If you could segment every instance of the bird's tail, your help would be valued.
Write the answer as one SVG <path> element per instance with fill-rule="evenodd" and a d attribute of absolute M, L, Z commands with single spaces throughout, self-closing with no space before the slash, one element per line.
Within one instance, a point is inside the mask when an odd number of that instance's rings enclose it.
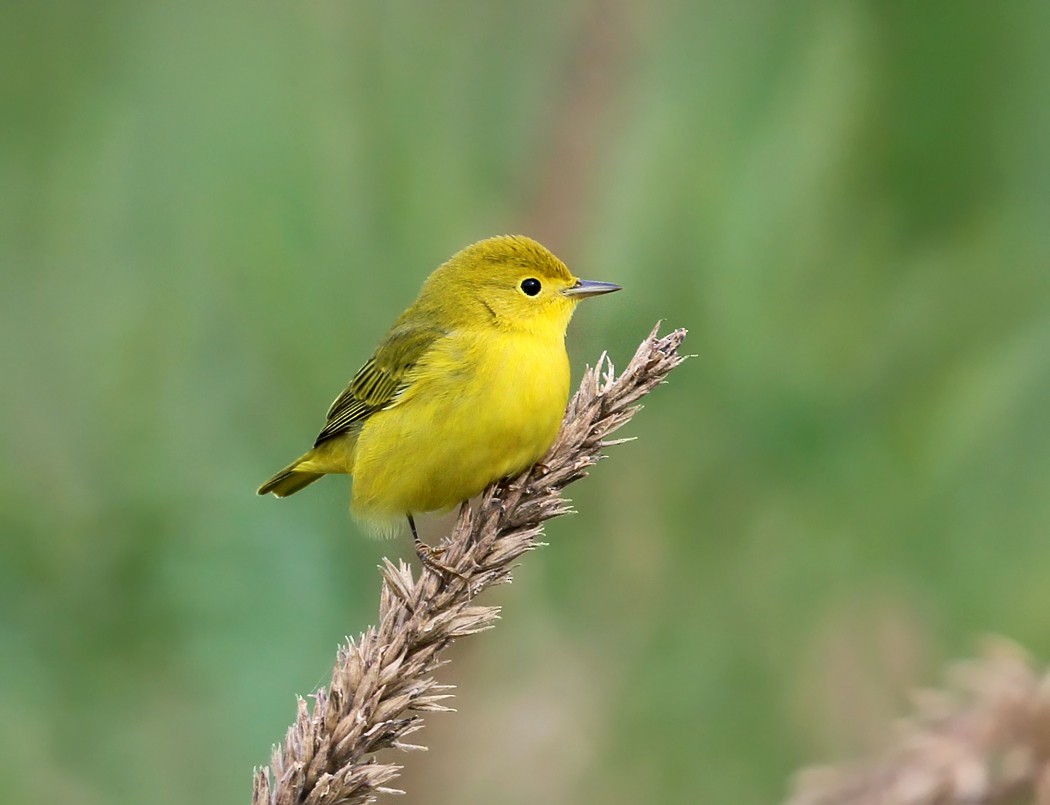
<path fill-rule="evenodd" d="M 323 473 L 311 472 L 297 468 L 303 463 L 302 457 L 277 473 L 259 487 L 256 494 L 263 495 L 272 493 L 279 498 L 286 497 L 298 491 L 322 477 Z"/>

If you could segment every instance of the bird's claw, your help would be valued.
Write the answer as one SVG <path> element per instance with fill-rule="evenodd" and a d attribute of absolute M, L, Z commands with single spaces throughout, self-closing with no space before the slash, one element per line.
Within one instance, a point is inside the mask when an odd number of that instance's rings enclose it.
<path fill-rule="evenodd" d="M 445 547 L 436 547 L 428 545 L 418 538 L 414 541 L 417 555 L 422 565 L 435 574 L 444 578 L 455 577 L 467 582 L 467 577 L 439 560 L 446 551 Z"/>

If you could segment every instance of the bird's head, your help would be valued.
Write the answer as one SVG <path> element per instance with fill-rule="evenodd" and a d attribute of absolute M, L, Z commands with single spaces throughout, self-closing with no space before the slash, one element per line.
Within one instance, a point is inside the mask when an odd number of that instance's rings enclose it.
<path fill-rule="evenodd" d="M 619 286 L 611 283 L 580 280 L 572 274 L 561 260 L 539 243 L 523 235 L 491 237 L 464 248 L 433 273 L 426 283 L 424 295 L 457 307 L 457 318 L 462 322 L 503 329 L 562 335 L 579 300 L 619 290 Z"/>

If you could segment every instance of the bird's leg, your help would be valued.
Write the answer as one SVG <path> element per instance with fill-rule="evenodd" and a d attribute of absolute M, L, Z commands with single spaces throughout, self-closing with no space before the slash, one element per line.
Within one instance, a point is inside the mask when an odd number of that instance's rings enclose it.
<path fill-rule="evenodd" d="M 435 548 L 423 542 L 419 536 L 411 513 L 406 513 L 413 539 L 414 546 L 418 557 L 422 565 L 436 575 L 443 577 L 455 576 L 466 581 L 465 576 L 439 561 L 439 557 L 444 553 L 444 548 Z"/>

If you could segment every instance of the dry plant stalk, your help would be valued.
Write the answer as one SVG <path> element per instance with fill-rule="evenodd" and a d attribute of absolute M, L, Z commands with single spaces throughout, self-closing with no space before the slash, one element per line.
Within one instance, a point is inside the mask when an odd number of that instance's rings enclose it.
<path fill-rule="evenodd" d="M 424 749 L 403 740 L 422 726 L 420 713 L 445 710 L 452 686 L 439 684 L 433 676 L 443 650 L 457 638 L 492 628 L 499 615 L 499 607 L 473 605 L 472 599 L 485 588 L 510 580 L 515 561 L 538 545 L 544 521 L 570 511 L 569 503 L 560 494 L 564 487 L 583 476 L 602 456 L 603 448 L 624 441 L 606 439 L 640 409 L 639 401 L 685 359 L 678 351 L 687 331 L 680 329 L 658 338 L 658 324 L 640 346 L 623 373 L 616 378 L 611 361 L 603 354 L 594 369 L 588 369 L 568 407 L 557 439 L 542 461 L 516 477 L 493 484 L 482 495 L 476 506 L 464 504 L 450 537 L 445 540 L 441 562 L 460 575 L 444 579 L 425 569 L 417 579 L 409 565 L 384 560 L 378 624 L 339 648 L 329 688 L 316 690 L 312 710 L 300 697 L 297 716 L 282 745 L 275 747 L 270 768 L 255 770 L 252 805 L 349 805 L 374 801 L 379 793 L 402 793 L 388 786 L 402 766 L 377 761 L 374 753 L 386 749 Z"/>
<path fill-rule="evenodd" d="M 997 805 L 1015 804 L 1050 805 L 1050 673 L 1038 672 L 1020 649 L 1003 641 L 990 643 L 982 658 L 957 665 L 951 669 L 949 689 L 922 693 L 917 697 L 917 714 L 900 725 L 893 741 L 878 758 L 834 768 L 814 768 L 799 773 L 788 805 Z"/>

